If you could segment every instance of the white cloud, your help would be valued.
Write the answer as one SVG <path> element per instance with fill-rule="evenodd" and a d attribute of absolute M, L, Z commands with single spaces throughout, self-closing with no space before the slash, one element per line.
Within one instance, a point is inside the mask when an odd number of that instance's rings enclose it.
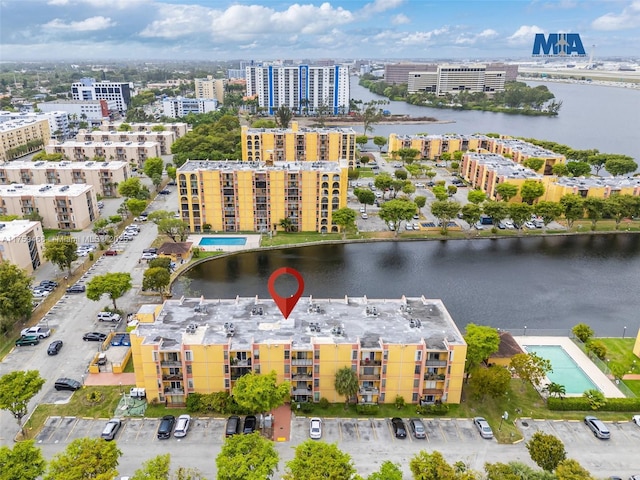
<path fill-rule="evenodd" d="M 374 0 L 374 1 L 363 6 L 361 10 L 360 14 L 367 15 L 375 13 L 379 13 L 383 12 L 397 8 L 403 4 L 405 0 Z"/>
<path fill-rule="evenodd" d="M 403 46 L 423 46 L 431 43 L 437 38 L 450 33 L 450 29 L 448 25 L 441 28 L 425 32 L 416 32 L 408 34 L 403 36 L 399 43 Z"/>
<path fill-rule="evenodd" d="M 140 36 L 151 38 L 160 38 L 173 39 L 181 37 L 186 37 L 199 32 L 210 30 L 215 19 L 210 9 L 194 5 L 189 6 L 185 5 L 164 5 L 159 8 L 159 12 L 160 19 L 154 21 L 148 25 L 140 32 Z"/>
<path fill-rule="evenodd" d="M 536 33 L 544 33 L 543 29 L 535 25 L 529 26 L 524 25 L 519 27 L 514 34 L 507 38 L 507 40 L 510 44 L 515 45 L 532 44 Z"/>
<path fill-rule="evenodd" d="M 391 21 L 392 25 L 398 25 L 407 24 L 411 23 L 411 21 L 406 15 L 402 14 L 397 14 L 391 18 Z"/>
<path fill-rule="evenodd" d="M 486 40 L 495 38 L 499 36 L 498 32 L 492 29 L 486 29 L 481 32 L 477 34 L 464 33 L 457 37 L 454 43 L 458 45 L 473 45 L 479 42 Z"/>
<path fill-rule="evenodd" d="M 49 5 L 56 6 L 64 6 L 69 4 L 69 0 L 50 0 L 46 3 Z"/>
<path fill-rule="evenodd" d="M 607 31 L 628 29 L 635 28 L 640 28 L 640 0 L 635 0 L 622 10 L 620 14 L 608 13 L 596 19 L 592 23 L 592 27 L 597 30 L 602 30 Z"/>
<path fill-rule="evenodd" d="M 103 30 L 114 26 L 118 23 L 112 21 L 110 17 L 97 16 L 91 17 L 81 21 L 77 21 L 66 23 L 62 20 L 57 18 L 43 25 L 44 29 L 59 30 L 63 29 L 68 31 L 79 32 L 94 31 Z"/>

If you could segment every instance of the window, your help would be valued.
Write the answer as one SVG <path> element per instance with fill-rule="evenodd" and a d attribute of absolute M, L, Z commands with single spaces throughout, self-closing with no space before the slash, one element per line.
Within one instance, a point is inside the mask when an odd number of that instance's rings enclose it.
<path fill-rule="evenodd" d="M 381 388 L 385 388 L 386 386 L 386 379 L 383 379 L 381 382 Z"/>
<path fill-rule="evenodd" d="M 230 387 L 230 381 L 227 379 L 225 379 L 224 382 L 224 387 L 225 389 L 229 389 Z"/>
<path fill-rule="evenodd" d="M 352 371 L 357 373 L 357 367 L 358 369 L 357 365 L 352 365 L 351 367 Z"/>
<path fill-rule="evenodd" d="M 254 365 L 254 371 L 256 374 L 260 374 L 260 365 L 256 365 L 255 367 Z"/>
<path fill-rule="evenodd" d="M 188 389 L 194 389 L 194 384 L 193 379 L 188 379 L 187 381 L 187 385 Z"/>
<path fill-rule="evenodd" d="M 225 374 L 229 374 L 229 367 L 228 365 L 224 365 L 224 372 Z"/>
<path fill-rule="evenodd" d="M 383 358 L 385 361 L 388 360 L 388 350 L 384 350 L 383 354 Z"/>
<path fill-rule="evenodd" d="M 412 396 L 412 402 L 414 402 L 414 403 L 418 401 L 418 393 L 413 393 Z"/>
<path fill-rule="evenodd" d="M 419 379 L 414 379 L 413 388 L 418 388 L 419 386 Z"/>
<path fill-rule="evenodd" d="M 290 372 L 290 365 L 286 364 L 284 367 L 284 372 L 285 374 L 289 374 Z"/>
<path fill-rule="evenodd" d="M 288 350 L 284 350 L 284 358 L 285 360 L 289 360 L 290 358 L 290 351 Z"/>
<path fill-rule="evenodd" d="M 355 350 L 353 350 L 352 353 L 352 360 L 357 360 L 357 353 L 359 353 Z"/>
<path fill-rule="evenodd" d="M 187 374 L 192 374 L 192 365 L 188 365 L 187 364 L 186 369 Z"/>
<path fill-rule="evenodd" d="M 315 350 L 314 353 L 314 358 L 315 360 L 319 360 L 320 358 L 320 352 L 319 350 Z"/>
<path fill-rule="evenodd" d="M 254 359 L 259 359 L 259 350 L 257 349 L 253 351 L 253 355 Z"/>
<path fill-rule="evenodd" d="M 319 379 L 314 379 L 314 388 L 319 388 Z"/>
<path fill-rule="evenodd" d="M 224 352 L 224 356 L 223 357 L 225 361 L 228 360 L 229 356 L 228 351 L 225 350 Z"/>
<path fill-rule="evenodd" d="M 449 352 L 449 362 L 453 362 L 454 360 L 454 352 L 453 350 Z"/>
<path fill-rule="evenodd" d="M 319 365 L 314 365 L 314 374 L 317 374 L 315 375 L 319 374 Z"/>
<path fill-rule="evenodd" d="M 158 352 L 156 351 L 152 351 L 152 357 L 154 362 L 158 362 Z"/>
<path fill-rule="evenodd" d="M 193 361 L 193 352 L 189 350 L 187 351 L 185 351 L 185 361 Z"/>
<path fill-rule="evenodd" d="M 414 374 L 420 374 L 421 372 L 421 366 L 419 365 L 415 365 Z"/>
<path fill-rule="evenodd" d="M 314 400 L 315 402 L 319 402 L 320 398 L 320 392 L 315 392 L 314 395 Z"/>
<path fill-rule="evenodd" d="M 387 373 L 387 367 L 385 364 L 382 368 L 382 373 L 385 374 Z"/>
<path fill-rule="evenodd" d="M 422 352 L 421 350 L 417 350 L 415 356 L 415 360 L 417 361 L 421 361 L 422 357 Z"/>

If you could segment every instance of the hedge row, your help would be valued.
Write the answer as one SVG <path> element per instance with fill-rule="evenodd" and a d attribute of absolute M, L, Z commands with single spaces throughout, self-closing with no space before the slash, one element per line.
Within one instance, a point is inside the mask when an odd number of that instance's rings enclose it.
<path fill-rule="evenodd" d="M 566 397 L 561 399 L 553 397 L 548 399 L 547 404 L 549 410 L 556 411 L 593 411 L 590 403 L 588 399 L 583 397 Z M 599 411 L 622 412 L 635 412 L 640 410 L 640 398 L 609 398 L 604 405 L 597 409 Z"/>

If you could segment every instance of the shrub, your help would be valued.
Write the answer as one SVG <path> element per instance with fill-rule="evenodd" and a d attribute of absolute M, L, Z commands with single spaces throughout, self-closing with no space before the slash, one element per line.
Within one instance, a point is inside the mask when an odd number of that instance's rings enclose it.
<path fill-rule="evenodd" d="M 607 352 L 607 347 L 603 342 L 596 340 L 590 340 L 586 345 L 587 351 L 591 352 L 601 360 L 605 360 Z"/>
<path fill-rule="evenodd" d="M 406 404 L 405 400 L 402 396 L 398 395 L 397 395 L 395 399 L 394 403 L 397 409 L 400 409 L 404 408 Z"/>
<path fill-rule="evenodd" d="M 329 408 L 330 407 L 330 403 L 327 398 L 323 397 L 322 397 L 319 402 L 318 404 L 320 408 L 325 410 Z"/>
<path fill-rule="evenodd" d="M 588 325 L 583 323 L 579 323 L 572 328 L 572 332 L 578 339 L 584 343 L 587 343 L 594 333 L 593 329 Z"/>
<path fill-rule="evenodd" d="M 591 389 L 584 392 L 583 395 L 588 401 L 592 410 L 598 410 L 602 408 L 607 402 L 606 398 L 605 398 L 603 393 L 595 389 Z"/>
<path fill-rule="evenodd" d="M 195 258 L 199 258 L 200 256 L 201 251 L 199 248 L 195 247 L 191 249 L 192 257 Z"/>
<path fill-rule="evenodd" d="M 186 410 L 190 413 L 194 413 L 200 411 L 202 394 L 198 393 L 190 393 L 187 398 L 186 403 Z"/>
<path fill-rule="evenodd" d="M 300 409 L 304 414 L 312 413 L 314 409 L 314 407 L 313 403 L 309 402 L 303 402 L 301 403 L 300 404 Z"/>
<path fill-rule="evenodd" d="M 377 415 L 379 411 L 379 406 L 375 404 L 359 404 L 356 406 L 356 410 L 358 414 L 367 415 Z"/>

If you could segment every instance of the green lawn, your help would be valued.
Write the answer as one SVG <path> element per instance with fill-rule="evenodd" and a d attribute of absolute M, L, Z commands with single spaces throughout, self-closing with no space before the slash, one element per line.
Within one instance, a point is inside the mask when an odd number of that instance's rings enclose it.
<path fill-rule="evenodd" d="M 265 247 L 290 245 L 317 242 L 336 240 L 342 240 L 342 235 L 337 233 L 329 234 L 324 234 L 313 232 L 289 233 L 279 232 L 271 238 L 267 236 L 263 236 L 261 246 Z"/>

